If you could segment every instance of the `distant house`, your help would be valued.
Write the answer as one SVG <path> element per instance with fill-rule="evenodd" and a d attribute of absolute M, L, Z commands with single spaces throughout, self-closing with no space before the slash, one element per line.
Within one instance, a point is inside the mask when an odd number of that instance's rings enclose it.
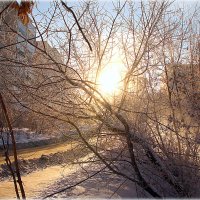
<path fill-rule="evenodd" d="M 31 61 L 30 60 L 33 56 L 35 52 L 35 48 L 34 46 L 36 42 L 36 30 L 30 19 L 28 24 L 24 25 L 19 18 L 17 14 L 17 11 L 11 7 L 9 7 L 0 17 L 0 54 L 1 58 L 14 59 L 22 60 L 23 59 L 27 61 Z M 2 10 L 11 2 L 7 2 L 3 1 L 5 2 L 0 2 L 0 10 Z"/>
<path fill-rule="evenodd" d="M 56 67 L 52 61 L 53 60 L 59 63 L 63 63 L 61 55 L 57 49 L 52 47 L 46 42 L 36 41 L 36 29 L 30 18 L 28 24 L 24 25 L 21 21 L 16 10 L 10 7 L 0 16 L 0 90 L 4 92 L 5 96 L 6 102 L 9 106 L 14 114 L 19 115 L 16 120 L 14 125 L 17 126 L 27 127 L 31 127 L 35 119 L 33 121 L 30 112 L 26 108 L 22 108 L 20 104 L 13 97 L 8 91 L 8 90 L 17 97 L 20 102 L 24 105 L 28 105 L 30 102 L 29 94 L 25 92 L 28 87 L 35 88 L 46 80 L 49 81 L 54 80 L 54 71 L 50 70 L 43 70 L 43 65 L 47 68 L 51 69 Z M 11 2 L 4 2 L 0 1 L 0 12 Z M 37 47 L 43 49 L 45 44 L 45 50 L 52 59 L 50 59 L 44 52 L 37 49 Z M 52 87 L 48 87 L 49 91 L 51 92 Z M 38 68 L 34 68 L 37 64 Z M 20 113 L 23 112 L 23 115 Z"/>
<path fill-rule="evenodd" d="M 7 80 L 12 78 L 14 76 L 19 77 L 26 78 L 30 77 L 31 72 L 30 74 L 31 68 L 27 65 L 31 64 L 33 56 L 35 52 L 36 37 L 36 29 L 30 19 L 28 24 L 24 25 L 21 21 L 16 10 L 10 6 L 3 13 L 0 17 L 0 54 L 1 70 L 0 72 L 4 75 Z M 5 1 L 0 3 L 0 10 L 3 10 L 10 2 Z M 24 65 L 24 63 L 28 67 L 20 67 Z"/>
<path fill-rule="evenodd" d="M 35 47 L 36 43 L 36 30 L 35 28 L 31 22 L 26 25 L 24 25 L 19 19 L 17 22 L 18 32 L 19 32 L 21 36 L 18 35 L 17 38 L 17 42 L 21 42 L 16 45 L 17 50 L 17 54 L 18 58 L 23 58 L 27 57 L 32 59 L 36 49 Z M 22 36 L 24 37 L 21 37 Z"/>
<path fill-rule="evenodd" d="M 51 46 L 47 41 L 36 41 L 36 46 L 41 49 L 43 50 L 48 54 L 44 54 L 46 53 L 39 51 L 41 50 L 36 49 L 34 56 L 35 63 L 36 62 L 42 64 L 53 63 L 53 60 L 58 63 L 63 64 L 63 59 L 61 53 L 56 48 Z"/>

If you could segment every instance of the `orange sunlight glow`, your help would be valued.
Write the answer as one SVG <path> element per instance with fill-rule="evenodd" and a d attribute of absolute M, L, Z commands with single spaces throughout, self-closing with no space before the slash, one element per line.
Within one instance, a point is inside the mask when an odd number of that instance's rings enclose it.
<path fill-rule="evenodd" d="M 117 62 L 108 65 L 101 71 L 97 81 L 99 92 L 102 93 L 103 96 L 110 97 L 119 94 L 121 89 L 122 89 L 123 84 L 122 83 L 123 65 L 121 63 Z"/>

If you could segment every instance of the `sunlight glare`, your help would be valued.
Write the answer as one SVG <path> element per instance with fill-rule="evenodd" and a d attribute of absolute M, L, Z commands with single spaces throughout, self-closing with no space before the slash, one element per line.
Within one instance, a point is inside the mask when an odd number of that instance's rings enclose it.
<path fill-rule="evenodd" d="M 105 96 L 110 96 L 118 94 L 122 85 L 122 81 L 121 83 L 122 77 L 122 64 L 121 66 L 118 62 L 117 64 L 108 65 L 105 69 L 102 70 L 98 79 L 98 87 L 100 92 Z"/>

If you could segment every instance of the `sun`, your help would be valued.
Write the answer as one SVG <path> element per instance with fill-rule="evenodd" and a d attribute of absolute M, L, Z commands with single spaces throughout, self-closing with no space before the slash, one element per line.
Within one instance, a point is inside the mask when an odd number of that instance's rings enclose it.
<path fill-rule="evenodd" d="M 111 96 L 119 94 L 120 90 L 122 86 L 122 66 L 118 63 L 119 64 L 115 64 L 109 65 L 101 71 L 97 81 L 99 91 L 105 96 Z"/>

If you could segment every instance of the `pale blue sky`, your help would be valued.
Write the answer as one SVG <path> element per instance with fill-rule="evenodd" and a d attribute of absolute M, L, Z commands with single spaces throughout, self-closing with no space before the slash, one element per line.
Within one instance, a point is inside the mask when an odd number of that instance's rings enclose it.
<path fill-rule="evenodd" d="M 39 21 L 41 20 L 41 18 L 37 16 L 38 10 L 37 12 L 36 6 L 40 11 L 40 12 L 44 13 L 46 12 L 48 16 L 48 8 L 49 10 L 53 2 L 53 0 L 49 1 L 36 0 L 36 5 L 33 10 L 33 15 L 36 16 L 36 20 Z M 190 12 L 192 12 L 194 9 L 196 4 L 200 5 L 200 4 L 198 0 L 187 1 L 189 0 L 176 0 L 173 5 L 175 8 L 179 7 L 183 7 L 189 11 Z M 110 0 L 106 0 L 102 1 L 97 1 L 102 5 L 104 5 L 104 8 L 110 12 L 112 15 L 112 8 L 113 10 L 112 4 L 114 1 L 115 5 L 118 1 L 116 0 L 112 1 Z M 77 6 L 77 4 L 81 1 L 77 0 L 78 1 L 71 0 L 67 0 L 69 1 L 64 1 L 70 6 Z M 132 1 L 138 3 L 138 6 L 140 1 L 136 0 L 137 1 Z M 122 0 L 121 2 L 123 2 Z"/>

